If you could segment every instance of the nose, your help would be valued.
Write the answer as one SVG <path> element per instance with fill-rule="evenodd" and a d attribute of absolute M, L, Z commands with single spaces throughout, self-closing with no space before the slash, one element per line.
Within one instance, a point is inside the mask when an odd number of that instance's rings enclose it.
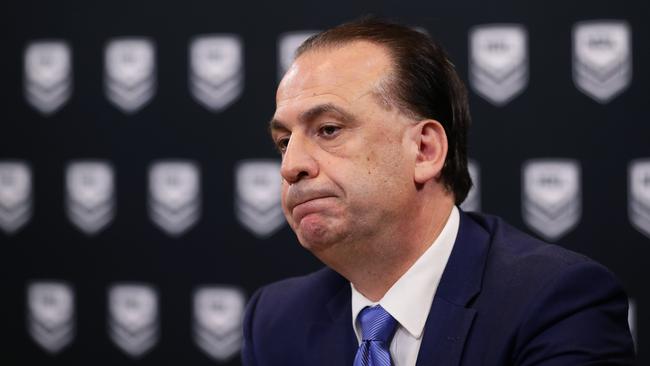
<path fill-rule="evenodd" d="M 303 179 L 308 179 L 317 176 L 318 172 L 318 164 L 313 155 L 313 146 L 303 137 L 298 134 L 294 133 L 290 138 L 282 159 L 281 170 L 281 175 L 289 184 L 293 184 Z"/>

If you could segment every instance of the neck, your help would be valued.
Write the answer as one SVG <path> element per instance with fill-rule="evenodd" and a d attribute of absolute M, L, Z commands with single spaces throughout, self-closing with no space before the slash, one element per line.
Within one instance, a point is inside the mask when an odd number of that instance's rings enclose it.
<path fill-rule="evenodd" d="M 444 227 L 448 219 L 454 204 L 453 196 L 444 195 L 443 199 L 425 200 L 411 209 L 414 214 L 401 221 L 402 225 L 396 225 L 389 230 L 382 231 L 381 235 L 375 236 L 362 242 L 348 243 L 342 247 L 351 249 L 332 257 L 320 257 L 322 261 L 349 280 L 359 292 L 372 301 L 379 301 L 393 285 L 417 260 L 433 243 Z"/>

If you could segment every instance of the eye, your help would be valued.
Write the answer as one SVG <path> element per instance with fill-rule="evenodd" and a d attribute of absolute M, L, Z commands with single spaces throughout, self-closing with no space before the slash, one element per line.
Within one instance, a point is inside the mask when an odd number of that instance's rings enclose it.
<path fill-rule="evenodd" d="M 335 136 L 339 131 L 341 129 L 339 126 L 333 125 L 323 125 L 319 130 L 319 134 L 324 137 L 326 137 L 326 138 Z"/>
<path fill-rule="evenodd" d="M 280 153 L 284 153 L 286 151 L 289 141 L 289 137 L 280 137 L 282 138 L 278 138 L 275 143 L 276 145 L 276 147 Z"/>

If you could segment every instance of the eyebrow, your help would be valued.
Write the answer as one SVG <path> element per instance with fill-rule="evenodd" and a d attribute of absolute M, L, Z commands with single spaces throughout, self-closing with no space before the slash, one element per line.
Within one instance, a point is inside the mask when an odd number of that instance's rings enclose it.
<path fill-rule="evenodd" d="M 326 103 L 317 105 L 303 112 L 299 115 L 298 120 L 302 123 L 310 122 L 325 114 L 333 114 L 343 122 L 350 123 L 355 121 L 355 117 L 344 109 L 331 103 Z M 269 131 L 271 132 L 279 130 L 288 130 L 288 129 L 283 122 L 274 118 L 269 122 Z"/>

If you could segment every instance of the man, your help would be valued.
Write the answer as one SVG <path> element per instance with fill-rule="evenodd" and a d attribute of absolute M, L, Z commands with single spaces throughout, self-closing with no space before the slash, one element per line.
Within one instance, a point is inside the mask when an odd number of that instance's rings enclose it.
<path fill-rule="evenodd" d="M 277 89 L 277 108 L 270 125 L 272 137 L 282 155 L 282 204 L 286 218 L 302 245 L 328 266 L 307 276 L 285 280 L 262 288 L 250 300 L 244 323 L 245 340 L 242 354 L 244 365 L 469 365 L 630 365 L 634 352 L 627 324 L 626 295 L 608 270 L 585 257 L 536 240 L 512 228 L 498 218 L 461 212 L 456 206 L 462 202 L 472 184 L 467 171 L 466 140 L 469 116 L 465 89 L 442 49 L 425 35 L 402 26 L 373 19 L 365 19 L 336 27 L 309 39 L 298 49 L 295 60 Z"/>

